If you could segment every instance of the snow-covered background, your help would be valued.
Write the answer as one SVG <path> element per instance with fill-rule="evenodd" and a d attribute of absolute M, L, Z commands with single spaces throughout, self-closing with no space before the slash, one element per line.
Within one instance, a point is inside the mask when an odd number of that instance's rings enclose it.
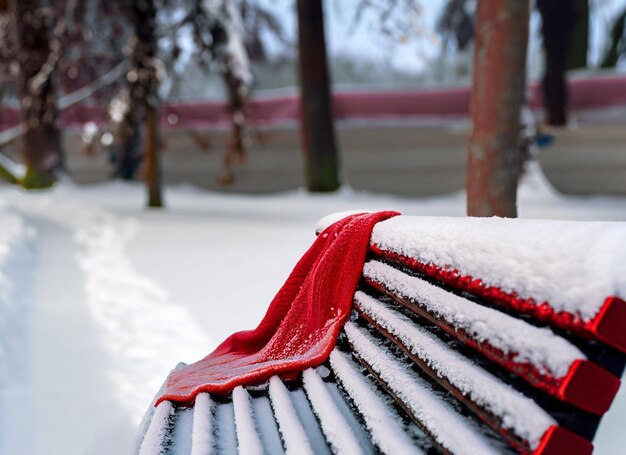
<path fill-rule="evenodd" d="M 358 209 L 394 209 L 410 215 L 463 215 L 464 193 L 428 199 L 410 199 L 362 193 L 346 189 L 334 195 L 311 195 L 298 191 L 268 196 L 225 195 L 205 192 L 189 187 L 167 188 L 167 210 L 148 211 L 141 209 L 145 195 L 141 186 L 116 183 L 79 188 L 66 181 L 53 190 L 30 194 L 6 187 L 0 188 L 0 455 L 43 454 L 115 454 L 128 452 L 141 416 L 170 369 L 180 361 L 191 362 L 205 355 L 232 331 L 255 327 L 270 301 L 298 259 L 313 240 L 316 220 L 330 212 Z M 626 221 L 626 199 L 601 197 L 583 198 L 557 196 L 536 172 L 520 188 L 520 210 L 523 217 Z M 626 418 L 626 391 L 622 390 L 602 425 L 596 441 L 598 454 L 623 454 L 623 423 Z"/>
<path fill-rule="evenodd" d="M 403 36 L 384 33 L 381 29 L 381 17 L 385 4 L 384 0 L 365 2 L 361 0 L 324 1 L 326 39 L 334 92 L 386 88 L 415 88 L 468 85 L 470 73 L 471 47 L 462 52 L 443 52 L 444 42 L 436 27 L 446 2 L 442 0 L 420 1 L 418 11 L 397 6 L 386 20 L 390 23 L 402 24 Z M 266 66 L 256 61 L 252 61 L 252 71 L 255 77 L 252 85 L 254 97 L 296 92 L 298 83 L 295 59 L 297 32 L 294 0 L 257 0 L 258 5 L 274 15 L 282 32 L 283 40 L 265 30 L 263 37 L 270 60 L 285 58 L 286 62 Z M 180 100 L 223 99 L 225 90 L 221 81 L 203 67 L 199 68 L 192 64 L 193 39 L 190 30 L 182 28 L 177 37 L 183 54 L 177 66 L 177 81 L 169 94 L 169 98 Z M 590 5 L 589 68 L 570 72 L 574 77 L 604 72 L 596 68 L 609 45 L 610 29 L 616 17 L 626 7 L 626 0 L 591 0 Z M 540 29 L 541 21 L 539 13 L 534 9 L 531 18 L 527 69 L 530 81 L 541 79 L 543 71 L 543 53 Z M 623 73 L 626 69 L 626 59 L 622 58 L 614 70 Z M 371 4 L 359 15 L 359 5 Z M 172 44 L 166 41 L 162 44 L 166 49 Z"/>

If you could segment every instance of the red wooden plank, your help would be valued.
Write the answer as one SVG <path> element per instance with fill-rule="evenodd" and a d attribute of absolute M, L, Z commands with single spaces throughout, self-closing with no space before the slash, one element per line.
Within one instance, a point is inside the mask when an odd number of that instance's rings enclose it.
<path fill-rule="evenodd" d="M 532 386 L 581 409 L 599 415 L 605 413 L 609 408 L 619 388 L 620 380 L 609 372 L 587 360 L 580 360 L 573 363 L 564 377 L 558 378 L 542 372 L 537 366 L 527 362 L 520 362 L 515 360 L 515 356 L 505 352 L 491 345 L 488 340 L 480 341 L 464 330 L 458 328 L 443 318 L 432 315 L 424 308 L 420 304 L 394 292 L 381 283 L 365 278 L 368 284 L 379 291 L 384 293 L 406 308 L 441 328 L 445 332 L 481 353 L 490 360 L 500 365 L 526 381 Z"/>
<path fill-rule="evenodd" d="M 531 455 L 591 455 L 593 449 L 593 445 L 585 439 L 569 431 L 557 426 L 552 426 L 543 437 L 538 448 L 533 451 Z"/>
<path fill-rule="evenodd" d="M 586 339 L 595 339 L 626 353 L 626 301 L 613 296 L 608 297 L 599 312 L 592 320 L 586 321 L 582 320 L 579 315 L 564 311 L 557 311 L 551 307 L 550 303 L 536 300 L 531 296 L 521 296 L 514 292 L 505 291 L 497 287 L 486 284 L 481 278 L 468 275 L 463 275 L 456 270 L 443 267 L 436 264 L 426 264 L 409 257 L 381 249 L 376 245 L 370 245 L 370 250 L 381 257 L 423 274 L 455 289 L 468 292 L 488 302 L 516 312 L 530 316 L 538 321 L 546 323 L 555 328 L 571 332 Z"/>

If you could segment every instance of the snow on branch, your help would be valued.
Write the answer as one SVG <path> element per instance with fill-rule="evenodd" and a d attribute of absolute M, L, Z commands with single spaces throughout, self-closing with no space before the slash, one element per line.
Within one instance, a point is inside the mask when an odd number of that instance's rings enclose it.
<path fill-rule="evenodd" d="M 244 107 L 249 94 L 252 78 L 249 61 L 244 42 L 244 27 L 241 13 L 234 0 L 205 0 L 199 5 L 205 16 L 207 25 L 212 38 L 210 49 L 214 60 L 218 62 L 228 93 L 228 101 L 232 122 L 231 138 L 223 159 L 223 168 L 219 177 L 219 182 L 224 185 L 232 183 L 234 179 L 234 170 L 237 165 L 244 163 L 249 141 L 246 134 Z"/>

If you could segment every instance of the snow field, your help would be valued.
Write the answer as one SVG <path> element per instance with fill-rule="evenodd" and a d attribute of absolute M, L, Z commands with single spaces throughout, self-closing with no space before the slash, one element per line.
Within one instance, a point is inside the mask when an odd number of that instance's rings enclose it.
<path fill-rule="evenodd" d="M 14 386 L 22 379 L 24 374 L 23 355 L 22 348 L 28 344 L 25 322 L 21 315 L 28 303 L 28 289 L 32 287 L 30 268 L 35 260 L 34 243 L 36 239 L 36 231 L 18 214 L 0 200 L 0 219 L 2 223 L 0 231 L 0 335 L 0 388 Z"/>
<path fill-rule="evenodd" d="M 204 349 L 212 344 L 209 338 L 202 332 L 184 309 L 171 304 L 167 291 L 158 283 L 136 271 L 129 259 L 126 251 L 132 238 L 138 234 L 138 223 L 134 220 L 123 220 L 110 214 L 94 211 L 86 214 L 74 228 L 74 240 L 78 248 L 78 259 L 85 278 L 84 285 L 87 305 L 103 333 L 107 349 L 118 362 L 114 377 L 115 389 L 120 396 L 118 401 L 127 405 L 134 418 L 140 418 L 155 392 L 160 386 L 164 379 L 158 378 L 157 371 L 167 372 L 178 362 L 181 350 L 187 348 L 195 351 L 197 356 L 202 356 Z M 132 405 L 138 396 L 143 396 L 144 407 Z"/>

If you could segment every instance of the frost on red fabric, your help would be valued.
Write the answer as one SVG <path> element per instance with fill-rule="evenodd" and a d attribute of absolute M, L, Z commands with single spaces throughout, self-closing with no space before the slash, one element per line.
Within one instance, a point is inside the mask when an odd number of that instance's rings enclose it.
<path fill-rule="evenodd" d="M 230 392 L 234 387 L 262 382 L 276 374 L 287 378 L 292 377 L 307 368 L 319 365 L 328 357 L 335 344 L 337 336 L 351 309 L 354 293 L 363 267 L 371 233 L 375 224 L 399 213 L 386 211 L 370 214 L 353 215 L 340 220 L 324 230 L 300 260 L 283 286 L 272 301 L 266 314 L 256 329 L 233 334 L 204 359 L 172 372 L 167 380 L 163 394 L 158 398 L 155 405 L 165 400 L 191 404 L 198 393 L 205 392 L 224 394 Z"/>

